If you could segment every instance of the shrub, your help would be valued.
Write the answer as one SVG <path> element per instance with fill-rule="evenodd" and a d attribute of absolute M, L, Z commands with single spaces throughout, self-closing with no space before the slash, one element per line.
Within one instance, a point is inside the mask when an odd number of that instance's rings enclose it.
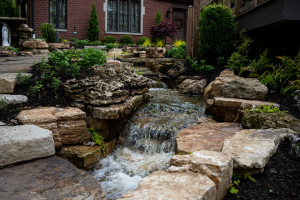
<path fill-rule="evenodd" d="M 95 41 L 91 42 L 88 44 L 93 45 L 97 46 L 101 45 L 101 42 L 100 41 Z"/>
<path fill-rule="evenodd" d="M 134 44 L 134 42 L 132 36 L 126 35 L 124 35 L 120 38 L 119 43 L 123 45 L 130 44 Z"/>
<path fill-rule="evenodd" d="M 42 37 L 46 39 L 47 42 L 52 43 L 56 42 L 55 30 L 53 28 L 52 24 L 46 23 L 42 23 L 41 26 Z"/>
<path fill-rule="evenodd" d="M 0 3 L 0 14 L 1 12 L 0 16 L 3 17 L 17 17 L 17 12 L 16 3 L 14 0 L 13 5 L 11 1 L 12 0 L 1 0 Z"/>
<path fill-rule="evenodd" d="M 84 47 L 85 45 L 89 45 L 89 43 L 90 43 L 88 39 L 84 39 L 86 40 L 76 40 L 76 46 L 79 47 Z"/>
<path fill-rule="evenodd" d="M 181 40 L 177 40 L 176 38 L 176 40 L 173 44 L 173 46 L 178 47 L 182 45 L 186 45 L 186 42 Z"/>
<path fill-rule="evenodd" d="M 183 44 L 178 47 L 173 48 L 167 51 L 169 56 L 170 56 L 176 59 L 184 59 L 186 56 L 186 44 Z"/>
<path fill-rule="evenodd" d="M 162 17 L 161 12 L 159 9 L 156 13 L 155 22 L 156 26 L 157 25 L 162 21 Z"/>
<path fill-rule="evenodd" d="M 98 16 L 96 11 L 96 7 L 93 3 L 91 12 L 90 16 L 89 25 L 87 32 L 89 41 L 90 40 L 91 41 L 97 41 L 99 37 L 99 32 L 98 25 L 99 21 L 98 20 Z"/>
<path fill-rule="evenodd" d="M 205 63 L 207 62 L 205 60 L 201 60 L 199 65 L 198 61 L 192 61 L 191 66 L 193 69 L 199 72 L 204 73 L 212 73 L 215 69 L 213 65 L 209 65 Z"/>
<path fill-rule="evenodd" d="M 142 45 L 144 47 L 151 47 L 152 46 L 151 42 L 149 38 L 146 38 L 146 39 Z"/>
<path fill-rule="evenodd" d="M 153 40 L 162 40 L 166 41 L 166 37 L 168 37 L 172 38 L 177 31 L 174 24 L 170 22 L 165 21 L 161 21 L 160 23 L 151 27 L 151 35 Z"/>
<path fill-rule="evenodd" d="M 199 52 L 209 63 L 216 64 L 217 58 L 222 56 L 226 58 L 226 60 L 233 50 L 233 46 L 235 42 L 236 27 L 237 27 L 232 10 L 224 5 L 220 4 L 216 5 L 217 4 L 213 4 L 203 8 L 200 16 L 199 35 L 200 44 L 199 45 Z"/>
<path fill-rule="evenodd" d="M 155 47 L 163 47 L 164 45 L 164 44 L 163 40 L 156 40 L 155 45 Z"/>
<path fill-rule="evenodd" d="M 151 40 L 147 37 L 145 36 L 141 37 L 140 37 L 137 42 L 137 43 L 135 44 L 140 45 L 144 44 L 147 39 Z"/>
<path fill-rule="evenodd" d="M 114 36 L 107 36 L 103 37 L 101 41 L 102 43 L 103 44 L 116 43 L 116 37 Z"/>

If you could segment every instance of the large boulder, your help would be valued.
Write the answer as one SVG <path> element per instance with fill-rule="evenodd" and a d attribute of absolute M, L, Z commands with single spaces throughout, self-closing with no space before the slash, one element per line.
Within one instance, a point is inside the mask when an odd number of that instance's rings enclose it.
<path fill-rule="evenodd" d="M 6 105 L 13 104 L 17 104 L 26 103 L 28 99 L 29 98 L 23 95 L 12 95 L 4 94 L 0 94 L 0 100 L 4 101 Z M 5 105 L 1 105 L 0 103 L 0 109 L 3 106 Z"/>
<path fill-rule="evenodd" d="M 199 125 L 194 125 L 187 128 L 183 129 L 177 133 L 176 141 L 177 147 L 177 152 L 183 154 L 187 154 L 201 150 L 214 151 L 221 152 L 225 139 L 229 139 L 235 135 L 235 133 L 240 131 L 243 129 L 236 123 L 203 123 Z"/>
<path fill-rule="evenodd" d="M 53 156 L 48 158 L 35 160 L 31 162 L 25 163 L 12 167 L 5 168 L 0 170 L 0 195 L 1 199 L 10 199 L 14 200 L 21 199 L 89 199 L 99 200 L 104 199 L 105 194 L 98 181 L 87 172 L 79 169 L 72 165 L 71 163 L 64 159 Z"/>
<path fill-rule="evenodd" d="M 34 125 L 24 125 L 20 126 L 0 126 L 0 166 L 3 166 L 16 163 L 18 162 L 27 161 L 39 158 L 50 156 L 55 154 L 54 143 L 52 136 L 52 132 L 48 130 L 38 127 Z"/>
<path fill-rule="evenodd" d="M 171 167 L 167 170 L 174 172 L 179 171 L 183 172 L 186 171 L 190 171 L 203 174 L 210 178 L 216 186 L 217 192 L 217 197 L 216 199 L 220 200 L 224 198 L 227 193 L 230 186 L 233 170 L 233 162 L 231 156 L 220 152 L 206 151 L 198 151 L 188 155 L 177 155 L 172 157 L 171 162 Z"/>
<path fill-rule="evenodd" d="M 207 84 L 207 80 L 206 79 L 198 80 L 186 79 L 178 85 L 178 90 L 183 93 L 186 94 L 193 94 L 197 95 L 198 94 L 202 94 L 204 89 Z"/>
<path fill-rule="evenodd" d="M 14 88 L 18 81 L 17 77 L 18 73 L 3 73 L 1 74 L 0 75 L 0 94 L 10 94 L 14 93 Z M 21 74 L 30 76 L 32 74 L 23 73 Z"/>
<path fill-rule="evenodd" d="M 199 173 L 189 172 L 182 173 L 178 172 L 169 173 L 166 171 L 158 171 L 151 174 L 142 180 L 139 184 L 138 188 L 134 191 L 130 191 L 125 194 L 120 198 L 123 200 L 139 200 L 144 199 L 159 200 L 166 199 L 179 200 L 202 199 L 216 200 L 216 187 L 213 181 L 206 176 Z"/>
<path fill-rule="evenodd" d="M 107 64 L 107 66 L 96 66 L 92 69 L 94 76 L 79 80 L 73 79 L 67 81 L 64 85 L 66 92 L 66 94 L 76 102 L 96 106 L 101 106 L 105 105 L 121 103 L 131 95 L 142 94 L 146 93 L 151 85 L 151 81 L 145 77 L 135 74 L 133 69 L 129 63 L 124 63 L 120 66 L 116 66 L 112 64 Z"/>
<path fill-rule="evenodd" d="M 268 91 L 267 87 L 259 82 L 257 79 L 251 78 L 245 78 L 239 77 L 234 75 L 234 73 L 228 70 L 226 70 L 221 73 L 219 77 L 218 77 L 207 86 L 204 91 L 204 97 L 209 98 L 220 97 L 233 98 L 237 98 L 253 100 L 265 100 L 266 94 L 267 96 Z"/>
<path fill-rule="evenodd" d="M 228 154 L 232 156 L 234 163 L 234 170 L 239 173 L 248 173 L 252 174 L 259 173 L 263 172 L 265 166 L 268 162 L 270 158 L 276 151 L 279 145 L 283 139 L 291 136 L 295 134 L 293 130 L 282 128 L 284 129 L 263 129 L 259 130 L 253 129 L 246 129 L 239 132 L 233 137 L 224 141 L 222 152 Z"/>
<path fill-rule="evenodd" d="M 241 120 L 242 114 L 246 109 L 251 109 L 264 105 L 279 107 L 281 107 L 279 105 L 271 102 L 260 101 L 232 98 L 214 97 L 214 99 L 208 99 L 207 102 L 205 112 L 207 114 L 213 115 L 215 120 L 216 120 L 220 122 L 238 122 Z"/>
<path fill-rule="evenodd" d="M 244 127 L 250 129 L 258 129 L 279 128 L 288 128 L 295 131 L 298 134 L 300 134 L 300 120 L 293 116 L 289 114 L 281 112 L 271 113 L 259 113 L 248 111 L 250 112 L 244 112 L 243 115 L 241 122 L 243 126 Z"/>
<path fill-rule="evenodd" d="M 45 107 L 43 108 L 39 108 L 28 110 L 22 110 L 16 118 L 17 118 L 20 123 L 27 124 L 34 124 L 40 127 L 51 130 L 53 133 L 53 138 L 55 143 L 55 147 L 60 147 L 64 144 L 75 144 L 82 143 L 90 139 L 90 135 L 85 121 L 86 113 L 77 108 L 67 107 L 68 108 Z"/>

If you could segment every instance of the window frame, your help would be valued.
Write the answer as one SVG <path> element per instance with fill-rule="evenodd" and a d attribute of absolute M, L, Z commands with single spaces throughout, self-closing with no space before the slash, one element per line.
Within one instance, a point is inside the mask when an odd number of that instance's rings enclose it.
<path fill-rule="evenodd" d="M 54 30 L 56 30 L 62 32 L 66 32 L 67 30 L 67 23 L 68 19 L 67 15 L 68 17 L 67 9 L 68 11 L 67 7 L 68 3 L 67 2 L 69 1 L 65 0 L 65 10 L 66 8 L 65 13 L 65 28 L 60 28 L 54 27 L 54 26 L 52 23 Z M 51 17 L 50 12 L 50 6 L 51 0 L 48 0 L 48 10 L 49 16 L 48 14 L 49 18 L 49 23 L 51 23 L 50 21 Z M 59 12 L 56 12 L 56 20 L 56 24 L 58 24 L 57 22 L 59 22 Z M 55 0 L 56 2 L 56 11 L 58 7 L 59 9 L 58 3 L 57 5 L 57 1 L 58 1 L 60 0 Z"/>
<path fill-rule="evenodd" d="M 140 31 L 138 32 L 129 32 L 113 31 L 109 31 L 108 28 L 108 0 L 106 0 L 104 4 L 105 18 L 105 32 L 106 34 L 110 34 L 129 35 L 143 35 L 143 18 L 145 11 L 145 7 L 143 6 L 144 0 L 140 0 L 140 25 Z M 121 5 L 117 3 L 117 9 L 118 9 L 116 21 L 117 27 L 118 25 L 119 9 L 119 5 Z M 129 11 L 128 15 L 130 19 L 130 12 Z M 130 22 L 129 20 L 128 26 L 130 27 Z M 116 1 L 119 2 L 119 0 Z M 129 9 L 130 10 L 130 6 Z"/>

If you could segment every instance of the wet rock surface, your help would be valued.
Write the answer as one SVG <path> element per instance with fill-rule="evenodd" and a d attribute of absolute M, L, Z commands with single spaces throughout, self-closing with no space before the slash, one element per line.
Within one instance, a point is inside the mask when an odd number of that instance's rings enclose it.
<path fill-rule="evenodd" d="M 206 85 L 207 85 L 207 81 L 206 79 L 198 80 L 186 79 L 178 85 L 178 90 L 183 93 L 185 94 L 189 94 L 196 95 L 203 94 L 203 91 Z"/>
<path fill-rule="evenodd" d="M 221 152 L 225 139 L 228 139 L 234 136 L 237 132 L 243 129 L 236 123 L 203 123 L 199 125 L 194 125 L 184 129 L 178 132 L 176 137 L 177 151 L 179 153 L 187 154 L 191 152 L 196 152 L 197 150 L 201 150 L 214 151 Z"/>
<path fill-rule="evenodd" d="M 98 200 L 104 199 L 104 192 L 97 180 L 92 177 L 89 173 L 78 169 L 69 162 L 67 160 L 53 156 L 53 157 L 46 158 L 2 169 L 0 169 L 0 195 L 1 199 L 19 200 L 22 199 L 100 199 Z"/>
<path fill-rule="evenodd" d="M 4 166 L 6 165 L 13 164 L 24 161 L 27 161 L 39 158 L 50 156 L 55 154 L 54 143 L 52 136 L 52 132 L 48 130 L 38 127 L 34 125 L 23 125 L 21 126 L 0 126 L 0 166 Z"/>
<path fill-rule="evenodd" d="M 268 162 L 271 157 L 276 151 L 279 145 L 284 139 L 289 137 L 295 134 L 293 130 L 282 128 L 284 129 L 263 129 L 259 130 L 253 129 L 246 129 L 239 132 L 233 137 L 224 141 L 224 145 L 222 151 L 223 152 L 232 156 L 234 163 L 234 168 L 237 172 L 242 173 L 248 173 L 252 174 L 259 173 L 263 172 L 265 166 Z"/>

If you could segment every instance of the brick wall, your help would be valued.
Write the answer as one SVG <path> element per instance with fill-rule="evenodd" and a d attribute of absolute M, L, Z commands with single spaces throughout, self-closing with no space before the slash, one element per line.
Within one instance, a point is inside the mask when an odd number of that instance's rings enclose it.
<path fill-rule="evenodd" d="M 59 36 L 64 39 L 69 39 L 74 37 L 74 21 L 76 24 L 76 29 L 77 35 L 75 36 L 79 39 L 87 39 L 87 32 L 88 24 L 90 17 L 90 13 L 92 8 L 92 4 L 95 4 L 98 15 L 99 21 L 99 31 L 100 29 L 99 40 L 101 40 L 104 36 L 111 35 L 117 36 L 117 41 L 123 35 L 115 34 L 105 34 L 105 13 L 103 10 L 103 5 L 106 0 L 67 0 L 67 32 L 59 32 Z M 166 15 L 167 10 L 172 7 L 171 1 L 153 0 L 144 0 L 143 5 L 145 8 L 145 14 L 143 17 L 143 35 L 147 36 L 150 37 L 150 30 L 152 25 L 154 25 L 155 18 L 157 10 L 161 10 L 162 16 L 164 20 L 170 20 L 173 18 L 167 18 Z M 34 12 L 36 36 L 38 37 L 42 35 L 38 29 L 42 23 L 49 22 L 49 13 L 48 0 L 34 0 Z M 136 42 L 142 35 L 131 35 Z M 31 12 L 30 10 L 30 25 L 32 28 Z M 31 0 L 28 5 L 31 6 Z M 172 40 L 168 40 L 169 43 Z"/>

